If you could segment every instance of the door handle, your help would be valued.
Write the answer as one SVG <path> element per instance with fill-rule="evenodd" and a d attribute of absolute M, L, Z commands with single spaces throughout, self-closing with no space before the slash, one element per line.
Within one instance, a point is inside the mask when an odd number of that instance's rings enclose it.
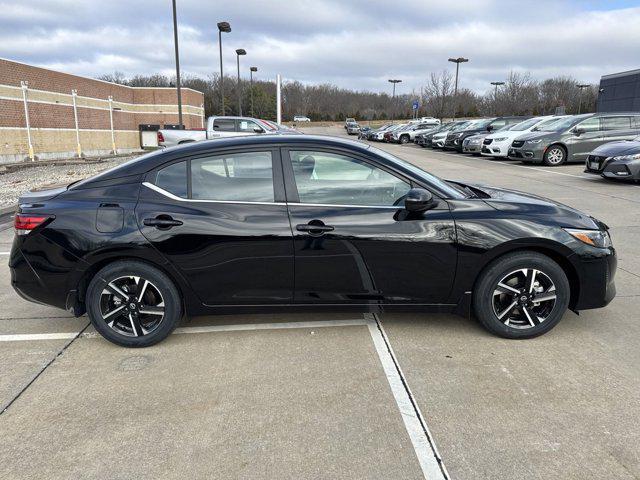
<path fill-rule="evenodd" d="M 307 232 L 311 235 L 321 235 L 327 232 L 333 231 L 334 227 L 332 226 L 316 224 L 300 224 L 296 226 L 296 230 L 302 232 Z"/>
<path fill-rule="evenodd" d="M 167 215 L 160 215 L 154 218 L 148 218 L 143 220 L 143 224 L 146 226 L 150 226 L 155 227 L 159 229 L 169 229 L 175 226 L 179 226 L 183 225 L 183 221 L 173 219 L 173 218 Z"/>

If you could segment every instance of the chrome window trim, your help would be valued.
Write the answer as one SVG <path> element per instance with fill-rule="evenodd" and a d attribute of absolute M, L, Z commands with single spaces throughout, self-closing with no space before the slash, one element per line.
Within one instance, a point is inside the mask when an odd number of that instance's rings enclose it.
<path fill-rule="evenodd" d="M 204 203 L 240 204 L 272 205 L 280 205 L 284 206 L 287 203 L 281 202 L 264 202 L 252 201 L 230 200 L 224 200 L 192 199 L 179 197 L 149 182 L 144 182 L 141 184 L 153 190 L 162 195 L 174 200 L 183 202 Z"/>
<path fill-rule="evenodd" d="M 275 205 L 286 206 L 321 207 L 357 208 L 393 209 L 395 210 L 402 209 L 402 206 L 382 206 L 339 204 L 320 204 L 289 202 L 261 202 L 253 201 L 219 200 L 190 199 L 179 197 L 149 182 L 143 182 L 142 185 L 170 199 L 183 202 L 206 203 L 239 204 Z"/>
<path fill-rule="evenodd" d="M 354 208 L 370 208 L 381 209 L 379 208 L 388 209 L 392 209 L 396 210 L 404 208 L 402 206 L 386 206 L 378 205 L 380 206 L 372 205 L 338 204 L 319 204 L 296 202 L 289 202 L 288 205 L 291 206 L 317 207 L 331 207 Z"/>

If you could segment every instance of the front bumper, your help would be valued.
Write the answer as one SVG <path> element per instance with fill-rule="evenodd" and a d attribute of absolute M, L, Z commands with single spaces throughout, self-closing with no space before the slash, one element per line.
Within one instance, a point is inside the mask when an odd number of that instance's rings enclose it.
<path fill-rule="evenodd" d="M 462 148 L 462 152 L 465 153 L 480 153 L 481 151 L 482 145 L 480 144 L 472 144 L 468 143 L 470 144 L 463 144 Z"/>
<path fill-rule="evenodd" d="M 617 258 L 615 250 L 613 247 L 605 249 L 589 249 L 599 251 L 594 255 L 587 254 L 577 255 L 573 255 L 570 259 L 576 268 L 578 274 L 580 285 L 578 294 L 574 300 L 574 304 L 570 306 L 575 310 L 584 310 L 604 307 L 610 303 L 616 295 L 615 276 L 617 268 Z"/>
<path fill-rule="evenodd" d="M 481 150 L 481 154 L 485 156 L 500 157 L 507 157 L 508 153 L 508 148 L 509 150 L 508 144 L 503 144 L 493 143 L 489 145 L 483 145 Z"/>
<path fill-rule="evenodd" d="M 509 159 L 518 160 L 525 162 L 538 163 L 542 163 L 544 155 L 545 148 L 533 148 L 525 144 L 524 146 L 520 147 L 509 147 L 507 155 Z"/>

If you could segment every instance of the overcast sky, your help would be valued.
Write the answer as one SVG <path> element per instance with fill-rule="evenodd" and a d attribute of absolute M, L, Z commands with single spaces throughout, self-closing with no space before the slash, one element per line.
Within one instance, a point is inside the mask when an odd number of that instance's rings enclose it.
<path fill-rule="evenodd" d="M 640 68 L 640 1 L 611 1 L 407 0 L 294 0 L 177 0 L 182 74 L 208 75 L 219 71 L 216 22 L 229 20 L 233 32 L 223 35 L 223 56 L 226 72 L 235 74 L 235 48 L 245 48 L 249 54 L 241 59 L 241 75 L 248 75 L 249 65 L 259 67 L 258 76 L 273 79 L 278 72 L 286 79 L 312 83 L 330 83 L 356 90 L 391 91 L 387 78 L 403 79 L 397 92 L 406 93 L 419 89 L 430 72 L 454 67 L 446 58 L 464 56 L 471 60 L 461 67 L 460 85 L 483 93 L 491 81 L 504 79 L 510 70 L 528 71 L 537 79 L 568 73 L 581 81 L 597 82 L 602 74 Z M 0 1 L 0 57 L 86 76 L 122 71 L 126 75 L 159 73 L 174 74 L 171 0 L 44 0 Z"/>

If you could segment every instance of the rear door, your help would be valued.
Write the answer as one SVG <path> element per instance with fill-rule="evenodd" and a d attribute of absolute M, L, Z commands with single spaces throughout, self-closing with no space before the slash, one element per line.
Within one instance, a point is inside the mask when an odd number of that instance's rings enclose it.
<path fill-rule="evenodd" d="M 437 207 L 422 214 L 411 216 L 403 209 L 404 196 L 412 186 L 410 180 L 378 166 L 367 157 L 349 152 L 307 146 L 282 150 L 289 211 L 294 237 L 295 259 L 295 299 L 297 303 L 350 304 L 444 303 L 449 295 L 456 267 L 455 227 L 447 203 L 441 199 Z"/>
<path fill-rule="evenodd" d="M 615 141 L 632 140 L 638 135 L 638 131 L 635 125 L 635 118 L 630 115 L 617 115 L 615 116 L 604 116 L 601 118 L 603 134 L 603 143 L 606 143 Z"/>
<path fill-rule="evenodd" d="M 144 236 L 179 270 L 203 303 L 210 305 L 244 305 L 290 303 L 293 298 L 293 256 L 292 235 L 284 197 L 279 150 L 268 147 L 203 154 L 178 160 L 148 175 L 141 192 L 136 212 L 138 224 Z"/>

